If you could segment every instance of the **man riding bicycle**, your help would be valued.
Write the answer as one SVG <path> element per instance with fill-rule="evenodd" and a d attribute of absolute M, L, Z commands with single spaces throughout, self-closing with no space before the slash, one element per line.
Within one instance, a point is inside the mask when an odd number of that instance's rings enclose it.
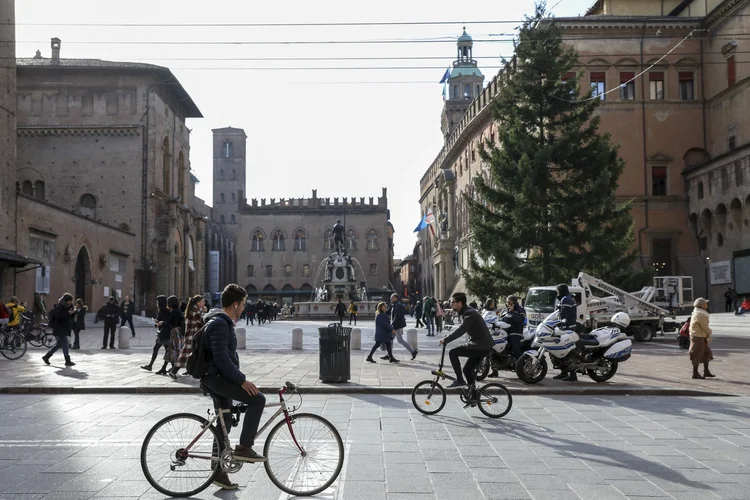
<path fill-rule="evenodd" d="M 463 318 L 461 326 L 450 335 L 440 340 L 440 345 L 447 344 L 468 333 L 471 341 L 449 350 L 449 357 L 457 378 L 449 387 L 463 387 L 468 385 L 473 389 L 475 381 L 476 368 L 484 357 L 492 350 L 494 342 L 487 326 L 480 313 L 475 309 L 467 306 L 467 298 L 465 293 L 456 293 L 452 295 L 451 308 Z M 459 357 L 467 358 L 462 372 Z"/>

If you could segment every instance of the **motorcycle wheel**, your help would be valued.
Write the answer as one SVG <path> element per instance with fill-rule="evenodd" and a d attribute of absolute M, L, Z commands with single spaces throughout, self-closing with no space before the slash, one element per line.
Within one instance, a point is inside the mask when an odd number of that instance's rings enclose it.
<path fill-rule="evenodd" d="M 488 375 L 490 370 L 491 361 L 490 360 L 490 356 L 485 356 L 482 360 L 478 366 L 476 372 L 476 380 L 481 381 L 485 379 Z"/>
<path fill-rule="evenodd" d="M 588 376 L 597 383 L 605 382 L 613 377 L 617 371 L 618 363 L 603 357 L 600 361 L 600 366 L 595 369 L 588 369 L 587 372 Z"/>
<path fill-rule="evenodd" d="M 516 362 L 516 374 L 520 380 L 527 384 L 535 384 L 543 380 L 546 375 L 548 369 L 546 359 L 545 357 L 540 358 L 537 368 L 534 367 L 533 359 L 528 355 L 524 355 Z"/>

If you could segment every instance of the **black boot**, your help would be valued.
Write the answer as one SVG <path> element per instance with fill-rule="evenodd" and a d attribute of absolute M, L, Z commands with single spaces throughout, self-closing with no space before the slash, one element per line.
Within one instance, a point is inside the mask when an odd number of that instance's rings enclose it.
<path fill-rule="evenodd" d="M 50 355 L 49 354 L 42 356 L 42 359 L 46 365 L 50 365 L 49 359 Z"/>
<path fill-rule="evenodd" d="M 704 364 L 704 370 L 703 377 L 706 378 L 715 378 L 715 374 L 714 376 L 709 370 L 708 365 L 709 363 L 707 362 L 705 363 Z"/>
<path fill-rule="evenodd" d="M 561 372 L 561 373 L 553 377 L 553 379 L 558 380 L 565 379 L 568 375 L 568 373 L 564 371 Z"/>
<path fill-rule="evenodd" d="M 693 371 L 692 378 L 695 379 L 701 379 L 705 378 L 698 372 L 698 367 L 696 366 L 693 367 Z"/>
<path fill-rule="evenodd" d="M 575 372 L 570 372 L 561 380 L 566 381 L 577 381 L 577 376 Z"/>
<path fill-rule="evenodd" d="M 167 371 L 166 372 L 167 362 L 164 362 L 162 368 L 158 371 L 155 373 L 161 375 L 166 375 Z"/>
<path fill-rule="evenodd" d="M 75 366 L 75 363 L 71 361 L 70 357 L 68 356 L 66 356 L 65 359 L 65 366 Z"/>

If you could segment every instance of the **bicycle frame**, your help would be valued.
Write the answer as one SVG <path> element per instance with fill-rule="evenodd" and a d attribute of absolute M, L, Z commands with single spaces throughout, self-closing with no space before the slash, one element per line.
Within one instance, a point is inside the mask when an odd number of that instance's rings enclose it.
<path fill-rule="evenodd" d="M 447 374 L 443 371 L 444 363 L 444 358 L 447 345 L 443 343 L 441 356 L 438 369 L 439 370 L 431 371 L 431 373 L 436 376 L 436 381 L 440 379 L 447 379 L 453 381 L 457 379 Z"/>
<path fill-rule="evenodd" d="M 224 415 L 233 413 L 233 409 L 218 409 L 217 413 L 209 420 L 204 428 L 191 442 L 184 450 L 183 458 L 177 457 L 182 460 L 185 458 L 194 458 L 205 459 L 213 461 L 218 461 L 220 456 L 207 456 L 191 454 L 190 450 L 206 432 L 209 427 L 215 424 L 218 419 L 220 423 L 226 450 L 231 449 L 229 438 L 229 431 L 225 420 Z M 256 438 L 260 435 L 282 414 L 283 414 L 293 440 L 302 455 L 305 456 L 306 452 L 298 442 L 294 433 L 292 426 L 292 421 L 283 395 L 290 389 L 287 385 L 278 391 L 279 398 L 279 402 L 266 404 L 264 408 L 278 408 L 274 413 L 259 429 L 255 436 Z"/>

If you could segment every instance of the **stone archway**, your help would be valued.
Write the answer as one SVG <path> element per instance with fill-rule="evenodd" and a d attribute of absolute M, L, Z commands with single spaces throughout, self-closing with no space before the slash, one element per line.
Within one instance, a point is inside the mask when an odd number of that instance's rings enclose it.
<path fill-rule="evenodd" d="M 85 246 L 82 246 L 79 251 L 77 256 L 75 268 L 75 297 L 83 299 L 84 303 L 91 306 L 93 297 L 92 293 L 91 276 L 91 264 L 89 252 Z"/>

